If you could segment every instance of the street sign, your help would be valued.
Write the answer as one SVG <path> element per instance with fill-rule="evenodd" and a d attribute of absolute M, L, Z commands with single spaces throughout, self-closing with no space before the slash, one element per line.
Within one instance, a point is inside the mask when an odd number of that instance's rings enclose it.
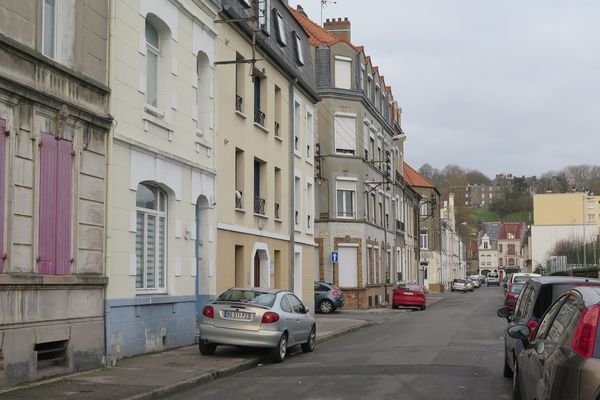
<path fill-rule="evenodd" d="M 339 256 L 337 251 L 333 251 L 332 253 L 331 251 L 331 262 L 333 263 L 337 263 L 339 259 Z"/>

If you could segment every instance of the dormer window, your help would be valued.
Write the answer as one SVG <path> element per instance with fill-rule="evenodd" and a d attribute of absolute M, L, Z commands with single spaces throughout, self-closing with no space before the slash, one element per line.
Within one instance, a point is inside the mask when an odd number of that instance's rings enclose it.
<path fill-rule="evenodd" d="M 295 49 L 296 53 L 297 60 L 300 65 L 304 65 L 304 58 L 302 50 L 302 43 L 300 38 L 297 32 L 294 32 Z"/>
<path fill-rule="evenodd" d="M 259 26 L 268 36 L 270 33 L 270 20 L 269 16 L 270 4 L 270 0 L 261 0 L 257 2 L 258 12 L 258 20 Z"/>
<path fill-rule="evenodd" d="M 274 10 L 274 15 L 276 23 L 277 39 L 282 46 L 286 46 L 287 44 L 285 33 L 285 26 L 284 22 L 283 17 L 279 11 L 278 10 Z"/>

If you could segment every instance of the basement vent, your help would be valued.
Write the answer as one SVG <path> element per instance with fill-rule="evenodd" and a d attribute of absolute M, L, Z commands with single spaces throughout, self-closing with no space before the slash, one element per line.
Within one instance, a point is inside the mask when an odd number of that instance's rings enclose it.
<path fill-rule="evenodd" d="M 57 367 L 67 367 L 67 354 L 68 340 L 63 341 L 59 341 L 42 343 L 35 344 L 35 349 L 37 360 L 37 370 L 42 370 Z"/>

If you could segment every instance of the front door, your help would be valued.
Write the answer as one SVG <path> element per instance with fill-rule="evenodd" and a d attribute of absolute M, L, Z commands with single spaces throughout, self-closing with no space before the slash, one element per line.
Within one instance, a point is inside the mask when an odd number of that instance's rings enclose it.
<path fill-rule="evenodd" d="M 260 262 L 260 257 L 258 251 L 255 253 L 254 262 L 254 287 L 260 287 L 260 269 L 261 265 Z"/>

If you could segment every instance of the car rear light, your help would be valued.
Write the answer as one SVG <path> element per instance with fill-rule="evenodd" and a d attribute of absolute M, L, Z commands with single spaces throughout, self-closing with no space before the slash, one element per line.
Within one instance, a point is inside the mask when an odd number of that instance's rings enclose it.
<path fill-rule="evenodd" d="M 276 314 L 278 313 L 267 311 L 269 312 L 265 312 L 262 317 L 261 323 L 274 323 L 280 320 L 279 314 Z"/>
<path fill-rule="evenodd" d="M 341 295 L 341 292 L 338 290 L 334 290 L 332 293 L 333 296 L 337 296 Z"/>
<path fill-rule="evenodd" d="M 214 308 L 211 306 L 205 306 L 202 311 L 202 313 L 205 317 L 210 318 L 214 318 Z"/>
<path fill-rule="evenodd" d="M 598 321 L 600 314 L 600 305 L 595 304 L 585 309 L 580 318 L 574 334 L 571 347 L 577 353 L 586 358 L 591 358 L 593 354 L 595 345 L 597 328 L 598 328 Z"/>

